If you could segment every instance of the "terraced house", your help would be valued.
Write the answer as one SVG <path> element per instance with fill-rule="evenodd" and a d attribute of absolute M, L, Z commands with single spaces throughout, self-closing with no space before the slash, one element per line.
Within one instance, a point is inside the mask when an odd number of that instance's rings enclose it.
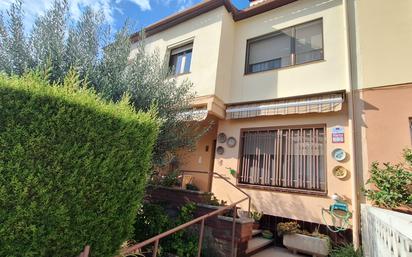
<path fill-rule="evenodd" d="M 266 222 L 274 225 L 278 220 L 291 219 L 306 222 L 312 226 L 330 224 L 330 220 L 322 218 L 322 209 L 327 209 L 333 202 L 331 198 L 335 193 L 348 204 L 353 216 L 351 229 L 344 234 L 359 243 L 359 184 L 366 178 L 369 162 L 374 160 L 385 161 L 398 159 L 381 150 L 390 145 L 392 153 L 400 154 L 401 148 L 410 145 L 411 89 L 411 73 L 406 71 L 410 58 L 405 58 L 400 62 L 390 58 L 406 49 L 402 45 L 412 45 L 412 36 L 404 30 L 403 39 L 394 40 L 398 21 L 411 24 L 411 4 L 403 0 L 401 5 L 393 5 L 392 1 L 302 0 L 250 0 L 250 7 L 242 10 L 236 9 L 229 0 L 207 0 L 145 28 L 148 50 L 157 50 L 168 60 L 178 80 L 190 79 L 198 96 L 193 104 L 199 122 L 214 125 L 198 143 L 195 151 L 182 153 L 180 157 L 180 169 L 194 177 L 194 184 L 202 190 L 213 192 L 217 197 L 230 203 L 242 197 L 241 189 L 250 195 L 253 207 L 264 213 Z M 369 105 L 371 100 L 380 108 L 387 105 L 388 112 L 378 112 Z M 215 171 L 237 186 L 229 188 L 221 178 L 214 176 Z M 394 127 L 402 127 L 401 134 L 386 134 Z M 387 85 L 398 86 L 375 91 L 370 88 Z M 381 28 L 394 35 L 382 37 Z M 390 114 L 395 110 L 402 110 L 401 116 Z M 387 120 L 385 127 L 381 127 L 382 120 Z M 405 54 L 412 56 L 409 48 Z"/>

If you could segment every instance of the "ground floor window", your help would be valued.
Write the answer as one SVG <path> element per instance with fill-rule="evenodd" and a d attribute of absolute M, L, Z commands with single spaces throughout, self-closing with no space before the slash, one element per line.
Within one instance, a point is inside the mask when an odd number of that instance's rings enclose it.
<path fill-rule="evenodd" d="M 326 191 L 325 164 L 325 130 L 324 126 L 313 126 L 309 127 L 298 127 L 242 130 L 242 139 L 240 165 L 240 174 L 239 183 L 285 188 L 309 190 L 314 191 Z"/>

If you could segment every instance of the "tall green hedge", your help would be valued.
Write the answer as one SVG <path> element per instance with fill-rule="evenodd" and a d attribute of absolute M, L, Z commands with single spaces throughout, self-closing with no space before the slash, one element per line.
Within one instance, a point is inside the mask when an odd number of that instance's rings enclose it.
<path fill-rule="evenodd" d="M 111 257 L 117 254 L 120 244 L 131 237 L 135 218 L 145 187 L 154 143 L 157 137 L 159 125 L 154 113 L 136 113 L 124 102 L 115 104 L 105 102 L 89 90 L 80 88 L 77 78 L 71 74 L 62 85 L 51 86 L 32 73 L 21 78 L 0 76 L 0 256 L 49 257 L 73 257 L 78 255 L 86 244 L 91 246 L 91 257 Z"/>

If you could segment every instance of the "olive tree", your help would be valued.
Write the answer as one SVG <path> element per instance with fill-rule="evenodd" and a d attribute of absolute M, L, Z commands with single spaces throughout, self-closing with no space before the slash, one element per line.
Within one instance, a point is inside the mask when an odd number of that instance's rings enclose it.
<path fill-rule="evenodd" d="M 30 69 L 50 69 L 49 82 L 61 82 L 72 68 L 76 70 L 82 80 L 87 80 L 89 85 L 105 98 L 116 102 L 126 93 L 129 97 L 132 105 L 139 110 L 149 110 L 152 105 L 157 105 L 159 117 L 163 120 L 159 135 L 154 152 L 154 163 L 160 165 L 164 163 L 168 153 L 174 153 L 179 149 L 193 146 L 206 129 L 199 127 L 195 122 L 187 122 L 190 116 L 183 120 L 179 114 L 190 109 L 190 104 L 195 96 L 190 81 L 179 82 L 173 77 L 167 64 L 162 56 L 156 51 L 150 52 L 146 50 L 143 31 L 137 46 L 137 54 L 130 59 L 131 44 L 130 40 L 131 28 L 130 24 L 126 22 L 124 26 L 115 33 L 102 16 L 89 7 L 84 8 L 78 21 L 69 20 L 69 0 L 55 0 L 51 8 L 46 11 L 44 15 L 37 17 L 27 36 L 24 31 L 22 4 L 21 0 L 17 0 L 12 5 L 5 18 L 0 17 L 0 71 L 10 74 L 20 75 Z"/>

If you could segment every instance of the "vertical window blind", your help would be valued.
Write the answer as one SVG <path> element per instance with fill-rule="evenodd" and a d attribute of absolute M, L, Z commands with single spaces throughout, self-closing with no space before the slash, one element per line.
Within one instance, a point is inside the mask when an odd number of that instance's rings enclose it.
<path fill-rule="evenodd" d="M 245 131 L 242 135 L 242 144 L 239 183 L 277 187 L 320 191 L 325 191 L 326 187 L 325 170 L 325 158 L 324 154 L 325 140 L 325 129 L 322 127 L 316 127 L 306 128 L 283 128 L 264 130 Z"/>

